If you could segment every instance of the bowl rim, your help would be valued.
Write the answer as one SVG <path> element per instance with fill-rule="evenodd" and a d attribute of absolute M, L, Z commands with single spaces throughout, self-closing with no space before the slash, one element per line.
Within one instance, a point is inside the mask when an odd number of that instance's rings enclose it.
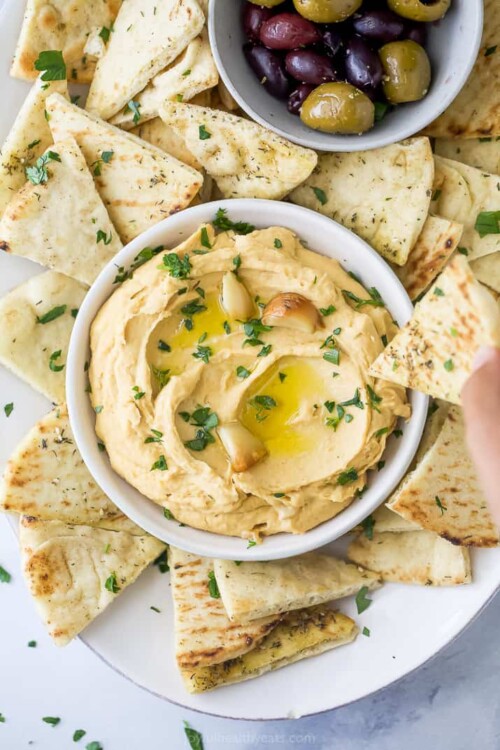
<path fill-rule="evenodd" d="M 346 136 L 335 134 L 327 134 L 311 129 L 311 137 L 292 134 L 275 123 L 271 116 L 267 119 L 256 111 L 233 84 L 225 63 L 220 53 L 217 37 L 215 6 L 223 0 L 209 0 L 208 28 L 211 50 L 219 73 L 229 92 L 246 114 L 259 124 L 292 142 L 301 146 L 325 152 L 353 152 L 383 147 L 416 135 L 442 114 L 458 95 L 464 86 L 477 59 L 482 40 L 484 12 L 483 0 L 465 0 L 468 4 L 475 5 L 474 26 L 466 28 L 472 43 L 468 43 L 463 55 L 468 56 L 467 62 L 462 68 L 461 74 L 455 79 L 452 86 L 440 86 L 443 90 L 442 95 L 436 99 L 437 105 L 430 114 L 425 114 L 425 107 L 413 106 L 426 103 L 426 98 L 414 103 L 406 118 L 406 127 L 396 127 L 393 132 L 384 125 L 387 121 L 359 136 Z M 330 135 L 331 145 L 321 137 L 325 135 Z M 317 134 L 321 141 L 314 139 Z"/>
<path fill-rule="evenodd" d="M 98 311 L 116 287 L 113 282 L 118 267 L 128 265 L 143 247 L 163 244 L 167 247 L 174 247 L 204 222 L 211 220 L 219 208 L 226 209 L 231 216 L 254 223 L 257 228 L 276 225 L 289 226 L 300 235 L 301 230 L 320 238 L 326 255 L 339 259 L 343 266 L 364 275 L 359 266 L 370 269 L 370 283 L 378 287 L 384 287 L 383 296 L 391 299 L 390 309 L 400 326 L 412 316 L 413 306 L 399 279 L 383 258 L 362 239 L 338 223 L 311 210 L 288 203 L 257 199 L 232 199 L 212 202 L 189 208 L 162 221 L 145 231 L 123 248 L 101 272 L 85 297 L 76 319 L 70 341 L 66 366 L 66 382 L 68 413 L 76 445 L 91 475 L 106 495 L 133 521 L 148 532 L 165 542 L 201 556 L 243 560 L 264 560 L 284 558 L 318 548 L 349 532 L 390 496 L 408 468 L 418 447 L 426 420 L 428 396 L 415 391 L 408 392 L 413 411 L 399 440 L 393 438 L 392 453 L 388 446 L 383 454 L 388 464 L 379 472 L 370 472 L 371 485 L 364 495 L 356 499 L 337 516 L 302 534 L 283 532 L 265 538 L 262 544 L 248 548 L 244 539 L 201 530 L 164 518 L 162 507 L 147 498 L 114 471 L 105 452 L 99 451 L 95 425 L 95 415 L 86 392 L 90 327 Z M 359 257 L 352 263 L 348 253 Z"/>

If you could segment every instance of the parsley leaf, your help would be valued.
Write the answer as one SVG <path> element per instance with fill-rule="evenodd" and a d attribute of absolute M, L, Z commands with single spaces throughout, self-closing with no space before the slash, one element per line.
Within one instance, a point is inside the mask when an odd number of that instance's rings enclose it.
<path fill-rule="evenodd" d="M 452 359 L 448 359 L 448 360 L 444 362 L 444 368 L 447 372 L 451 372 L 454 368 L 454 363 Z"/>
<path fill-rule="evenodd" d="M 164 455 L 160 455 L 160 456 L 152 465 L 150 471 L 158 470 L 163 471 L 169 470 L 168 469 L 168 465 L 166 459 Z"/>
<path fill-rule="evenodd" d="M 226 231 L 233 230 L 235 233 L 245 235 L 255 231 L 255 226 L 245 222 L 233 222 L 227 215 L 227 209 L 219 208 L 216 213 L 215 219 L 212 221 L 214 227 L 222 231 Z"/>
<path fill-rule="evenodd" d="M 54 727 L 58 725 L 60 723 L 61 719 L 58 717 L 52 717 L 48 716 L 42 718 L 42 721 Z"/>
<path fill-rule="evenodd" d="M 479 234 L 481 238 L 491 234 L 500 234 L 500 210 L 498 211 L 487 211 L 479 213 L 476 219 L 475 225 L 475 229 Z"/>
<path fill-rule="evenodd" d="M 4 412 L 6 417 L 8 418 L 12 413 L 14 409 L 14 403 L 12 402 L 9 403 L 4 405 Z"/>
<path fill-rule="evenodd" d="M 208 572 L 208 587 L 209 593 L 212 598 L 220 598 L 220 594 L 214 571 L 213 570 Z"/>
<path fill-rule="evenodd" d="M 386 307 L 378 291 L 375 287 L 371 287 L 368 291 L 370 298 L 365 300 L 360 298 L 355 294 L 348 290 L 342 290 L 344 297 L 349 300 L 355 304 L 355 309 L 359 309 L 364 306 L 368 305 L 376 307 Z"/>
<path fill-rule="evenodd" d="M 85 736 L 86 732 L 85 730 L 79 729 L 74 732 L 73 737 L 73 742 L 77 742 Z"/>
<path fill-rule="evenodd" d="M 213 136 L 212 135 L 206 128 L 204 124 L 203 124 L 199 126 L 199 139 L 201 140 L 205 140 L 209 139 Z"/>
<path fill-rule="evenodd" d="M 358 473 L 355 468 L 351 468 L 347 470 L 340 473 L 337 480 L 337 483 L 342 486 L 357 480 L 358 478 Z"/>
<path fill-rule="evenodd" d="M 106 580 L 104 585 L 106 590 L 110 591 L 111 593 L 116 594 L 121 590 L 118 584 L 116 574 L 114 571 Z"/>
<path fill-rule="evenodd" d="M 188 278 L 192 268 L 189 257 L 186 253 L 182 259 L 175 253 L 174 252 L 163 255 L 163 265 L 168 271 L 171 277 L 181 279 L 186 279 Z"/>
<path fill-rule="evenodd" d="M 53 372 L 59 372 L 63 370 L 65 366 L 64 364 L 60 365 L 56 364 L 56 362 L 61 356 L 62 352 L 61 350 L 57 350 L 50 355 L 49 362 L 49 369 Z"/>
<path fill-rule="evenodd" d="M 325 205 L 327 202 L 327 197 L 324 191 L 321 189 L 317 187 L 313 187 L 312 189 L 317 199 L 320 203 L 321 205 Z"/>
<path fill-rule="evenodd" d="M 442 516 L 448 509 L 447 510 L 447 506 L 444 505 L 440 499 L 439 496 L 435 496 L 435 502 L 437 506 L 440 510 Z"/>
<path fill-rule="evenodd" d="M 371 599 L 367 598 L 367 594 L 369 590 L 367 586 L 363 586 L 359 591 L 356 596 L 355 600 L 358 614 L 362 614 L 365 610 L 369 608 L 372 603 Z"/>
<path fill-rule="evenodd" d="M 204 750 L 203 743 L 202 735 L 197 731 L 191 727 L 187 721 L 184 721 L 184 730 L 187 738 L 190 745 L 191 750 Z"/>
<path fill-rule="evenodd" d="M 66 80 L 67 75 L 66 68 L 62 52 L 57 50 L 47 50 L 41 52 L 34 64 L 34 68 L 38 71 L 44 71 L 41 80 L 45 81 Z"/>
<path fill-rule="evenodd" d="M 128 101 L 127 108 L 133 112 L 133 120 L 134 124 L 138 124 L 141 118 L 140 107 L 141 107 L 140 103 L 133 101 Z"/>
<path fill-rule="evenodd" d="M 26 177 L 32 184 L 37 185 L 43 184 L 47 182 L 49 177 L 47 169 L 47 164 L 49 160 L 61 162 L 60 155 L 53 151 L 49 151 L 37 159 L 34 166 L 27 167 L 25 170 Z"/>
<path fill-rule="evenodd" d="M 205 346 L 198 344 L 196 351 L 191 355 L 196 359 L 202 360 L 205 364 L 209 364 L 209 360 L 213 353 L 213 349 L 209 346 Z"/>
<path fill-rule="evenodd" d="M 63 315 L 67 308 L 67 305 L 60 305 L 62 306 L 57 306 L 48 311 L 48 312 L 41 316 L 37 316 L 37 323 L 41 324 L 45 324 L 50 322 L 54 320 Z"/>
<path fill-rule="evenodd" d="M 251 373 L 246 367 L 242 366 L 238 366 L 236 369 L 236 374 L 238 378 L 245 379 L 249 377 Z"/>
<path fill-rule="evenodd" d="M 376 522 L 371 514 L 362 521 L 361 525 L 363 529 L 363 532 L 367 539 L 372 540 L 373 536 L 374 527 Z"/>
<path fill-rule="evenodd" d="M 213 245 L 211 245 L 206 227 L 201 228 L 200 238 L 201 246 L 211 249 Z"/>
<path fill-rule="evenodd" d="M 96 243 L 98 244 L 102 241 L 106 246 L 110 244 L 112 240 L 112 233 L 110 230 L 109 237 L 107 235 L 103 230 L 99 229 L 96 234 Z"/>
<path fill-rule="evenodd" d="M 6 571 L 1 565 L 0 567 L 0 582 L 3 583 L 9 583 L 11 580 L 11 574 Z"/>
<path fill-rule="evenodd" d="M 169 566 L 168 561 L 167 550 L 165 550 L 155 559 L 153 564 L 157 566 L 161 575 L 169 571 Z"/>
<path fill-rule="evenodd" d="M 334 305 L 330 305 L 326 308 L 320 308 L 319 310 L 322 316 L 326 317 L 336 312 L 336 309 Z"/>

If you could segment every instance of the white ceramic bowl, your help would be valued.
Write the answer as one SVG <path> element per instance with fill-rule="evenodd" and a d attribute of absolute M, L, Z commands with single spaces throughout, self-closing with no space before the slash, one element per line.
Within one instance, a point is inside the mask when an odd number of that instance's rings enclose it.
<path fill-rule="evenodd" d="M 245 40 L 241 26 L 240 17 L 243 0 L 209 0 L 209 32 L 212 51 L 221 76 L 228 89 L 244 111 L 256 121 L 296 143 L 321 151 L 349 151 L 366 150 L 394 143 L 417 133 L 429 124 L 444 111 L 457 95 L 465 83 L 478 54 L 483 24 L 483 0 L 453 0 L 451 8 L 441 21 L 430 25 L 426 48 L 431 61 L 433 77 L 429 92 L 423 100 L 398 107 L 364 135 L 332 135 L 313 130 L 304 125 L 298 116 L 289 113 L 285 102 L 277 100 L 268 94 L 246 62 L 242 49 Z"/>
<path fill-rule="evenodd" d="M 127 516 L 153 535 L 171 544 L 203 556 L 242 560 L 261 560 L 287 557 L 317 548 L 348 532 L 386 499 L 402 477 L 418 446 L 427 413 L 427 397 L 417 392 L 411 392 L 412 418 L 403 426 L 403 435 L 398 439 L 391 437 L 384 455 L 387 465 L 379 472 L 369 472 L 368 490 L 338 516 L 301 535 L 282 533 L 265 538 L 263 544 L 248 548 L 245 540 L 199 530 L 165 519 L 162 508 L 144 496 L 113 471 L 106 453 L 98 451 L 95 429 L 95 415 L 86 392 L 87 382 L 85 364 L 89 359 L 89 331 L 97 312 L 116 288 L 113 284 L 117 266 L 128 266 L 143 247 L 162 245 L 172 249 L 193 232 L 202 223 L 213 219 L 218 208 L 225 208 L 232 219 L 248 222 L 260 228 L 276 225 L 287 227 L 307 242 L 310 248 L 336 259 L 348 270 L 358 274 L 366 285 L 377 287 L 395 319 L 402 326 L 412 314 L 412 305 L 401 283 L 385 261 L 359 237 L 335 222 L 308 209 L 281 202 L 242 199 L 213 202 L 188 209 L 159 223 L 128 244 L 102 272 L 86 296 L 78 314 L 71 339 L 67 360 L 67 397 L 70 419 L 77 445 L 93 477 L 103 490 Z"/>

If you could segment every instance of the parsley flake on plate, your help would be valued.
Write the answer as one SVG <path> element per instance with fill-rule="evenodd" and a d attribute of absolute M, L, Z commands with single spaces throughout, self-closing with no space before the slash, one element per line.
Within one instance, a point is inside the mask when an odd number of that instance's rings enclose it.
<path fill-rule="evenodd" d="M 193 729 L 187 721 L 184 721 L 184 731 L 188 740 L 191 750 L 204 750 L 202 736 L 197 730 Z"/>
<path fill-rule="evenodd" d="M 12 413 L 14 409 L 14 403 L 12 402 L 9 403 L 4 405 L 3 409 L 4 409 L 5 416 L 8 418 Z"/>
<path fill-rule="evenodd" d="M 373 601 L 366 596 L 369 590 L 367 586 L 363 586 L 357 594 L 355 599 L 357 610 L 358 615 L 363 613 L 367 609 L 369 608 Z"/>

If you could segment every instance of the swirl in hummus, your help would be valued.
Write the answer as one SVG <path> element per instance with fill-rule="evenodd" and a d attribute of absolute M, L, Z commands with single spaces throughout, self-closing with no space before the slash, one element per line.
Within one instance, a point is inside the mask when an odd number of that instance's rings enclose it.
<path fill-rule="evenodd" d="M 230 230 L 217 234 L 211 225 L 204 225 L 174 250 L 143 251 L 139 260 L 151 257 L 128 277 L 104 304 L 92 325 L 90 380 L 98 436 L 103 440 L 114 470 L 146 496 L 165 508 L 167 516 L 199 529 L 253 539 L 280 532 L 302 533 L 335 516 L 352 502 L 366 484 L 366 472 L 377 465 L 399 417 L 409 418 L 410 410 L 403 387 L 369 377 L 368 368 L 397 330 L 376 289 L 367 290 L 336 261 L 307 250 L 290 230 L 276 226 L 242 235 Z"/>

